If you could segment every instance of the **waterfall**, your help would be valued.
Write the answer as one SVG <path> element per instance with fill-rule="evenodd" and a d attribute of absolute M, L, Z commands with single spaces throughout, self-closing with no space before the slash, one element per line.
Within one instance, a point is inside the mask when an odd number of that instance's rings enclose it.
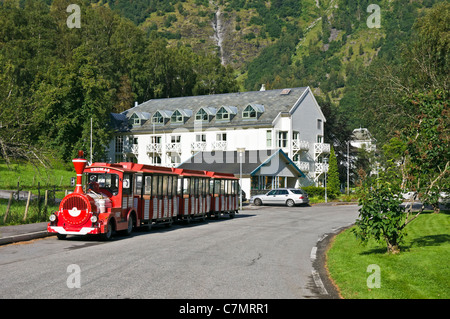
<path fill-rule="evenodd" d="M 215 14 L 213 22 L 212 20 L 212 25 L 214 32 L 213 38 L 219 48 L 220 52 L 220 56 L 222 65 L 226 64 L 225 63 L 223 48 L 223 35 L 224 35 L 222 19 L 221 14 L 220 7 L 211 0 L 210 3 L 212 6 L 216 7 L 216 11 Z"/>

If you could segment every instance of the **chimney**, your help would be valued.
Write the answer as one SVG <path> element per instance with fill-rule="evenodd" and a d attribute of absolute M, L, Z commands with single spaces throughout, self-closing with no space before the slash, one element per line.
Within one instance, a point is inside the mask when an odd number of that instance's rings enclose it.
<path fill-rule="evenodd" d="M 135 107 L 139 106 L 138 105 L 138 102 L 136 100 L 134 106 Z"/>
<path fill-rule="evenodd" d="M 83 193 L 82 186 L 82 174 L 87 163 L 87 160 L 83 158 L 85 156 L 84 155 L 83 151 L 79 151 L 78 154 L 78 158 L 72 160 L 74 166 L 77 174 L 77 178 L 76 187 L 74 191 L 74 193 Z"/>
<path fill-rule="evenodd" d="M 261 89 L 260 87 L 260 91 L 265 91 L 266 89 L 265 88 L 265 84 L 262 84 Z"/>

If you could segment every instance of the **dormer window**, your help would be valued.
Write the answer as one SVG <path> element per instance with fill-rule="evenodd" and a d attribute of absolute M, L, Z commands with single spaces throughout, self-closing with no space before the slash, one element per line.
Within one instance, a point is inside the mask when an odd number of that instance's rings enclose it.
<path fill-rule="evenodd" d="M 237 107 L 233 106 L 222 106 L 218 111 L 216 114 L 216 120 L 221 121 L 229 121 L 236 115 L 237 111 Z"/>
<path fill-rule="evenodd" d="M 135 112 L 130 116 L 130 117 L 128 121 L 129 124 L 133 126 L 138 126 L 142 125 L 150 118 L 150 114 L 146 112 L 142 112 L 139 111 Z"/>
<path fill-rule="evenodd" d="M 184 121 L 184 116 L 179 112 L 181 111 L 176 110 L 173 114 L 171 118 L 171 122 L 176 123 L 183 123 Z"/>
<path fill-rule="evenodd" d="M 202 108 L 197 112 L 195 119 L 197 121 L 208 121 L 208 117 L 209 117 L 206 111 Z"/>
<path fill-rule="evenodd" d="M 201 107 L 197 112 L 195 116 L 195 121 L 200 122 L 209 122 L 216 113 L 216 109 L 213 107 Z"/>
<path fill-rule="evenodd" d="M 263 105 L 259 104 L 252 104 L 254 103 L 247 105 L 243 111 L 242 114 L 243 119 L 257 119 L 264 111 L 265 110 Z"/>
<path fill-rule="evenodd" d="M 152 123 L 155 124 L 165 124 L 170 120 L 173 113 L 172 111 L 166 110 L 157 110 L 159 111 L 155 112 L 151 120 Z"/>
<path fill-rule="evenodd" d="M 132 125 L 140 125 L 140 120 L 139 116 L 135 113 L 130 117 L 129 123 Z"/>
<path fill-rule="evenodd" d="M 228 120 L 230 118 L 230 114 L 229 113 L 226 109 L 222 107 L 223 108 L 220 108 L 218 112 L 216 114 L 216 119 L 219 120 Z"/>
<path fill-rule="evenodd" d="M 249 105 L 244 109 L 243 114 L 243 118 L 255 118 L 257 117 L 257 113 L 255 109 L 250 105 Z"/>
<path fill-rule="evenodd" d="M 153 116 L 152 119 L 152 123 L 155 124 L 164 124 L 164 118 L 158 110 Z"/>

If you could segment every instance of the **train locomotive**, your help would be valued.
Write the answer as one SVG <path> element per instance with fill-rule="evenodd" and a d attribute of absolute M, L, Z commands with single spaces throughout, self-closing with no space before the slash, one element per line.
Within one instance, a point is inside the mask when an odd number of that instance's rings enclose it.
<path fill-rule="evenodd" d="M 128 162 L 114 163 L 93 163 L 88 166 L 81 150 L 76 158 L 72 160 L 77 175 L 75 191 L 62 198 L 58 211 L 50 215 L 50 221 L 47 227 L 48 233 L 56 233 L 58 239 L 65 239 L 67 235 L 97 235 L 106 240 L 110 239 L 115 231 L 125 234 L 130 234 L 135 227 L 145 227 L 150 228 L 154 225 L 159 224 L 169 226 L 178 221 L 189 223 L 193 220 L 198 219 L 204 220 L 208 217 L 218 218 L 222 215 L 228 215 L 231 219 L 238 213 L 239 201 L 239 179 L 232 174 L 147 165 Z"/>

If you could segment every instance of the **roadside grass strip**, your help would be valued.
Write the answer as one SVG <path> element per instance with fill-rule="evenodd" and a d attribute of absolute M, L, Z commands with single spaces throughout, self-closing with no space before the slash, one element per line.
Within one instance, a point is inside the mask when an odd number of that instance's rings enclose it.
<path fill-rule="evenodd" d="M 407 234 L 404 244 L 400 247 L 401 251 L 398 255 L 387 254 L 385 246 L 372 240 L 364 247 L 356 239 L 350 228 L 336 236 L 327 253 L 327 266 L 330 276 L 338 287 L 342 297 L 346 299 L 450 299 L 450 211 L 442 212 L 438 214 L 427 212 L 423 213 L 407 227 Z"/>

